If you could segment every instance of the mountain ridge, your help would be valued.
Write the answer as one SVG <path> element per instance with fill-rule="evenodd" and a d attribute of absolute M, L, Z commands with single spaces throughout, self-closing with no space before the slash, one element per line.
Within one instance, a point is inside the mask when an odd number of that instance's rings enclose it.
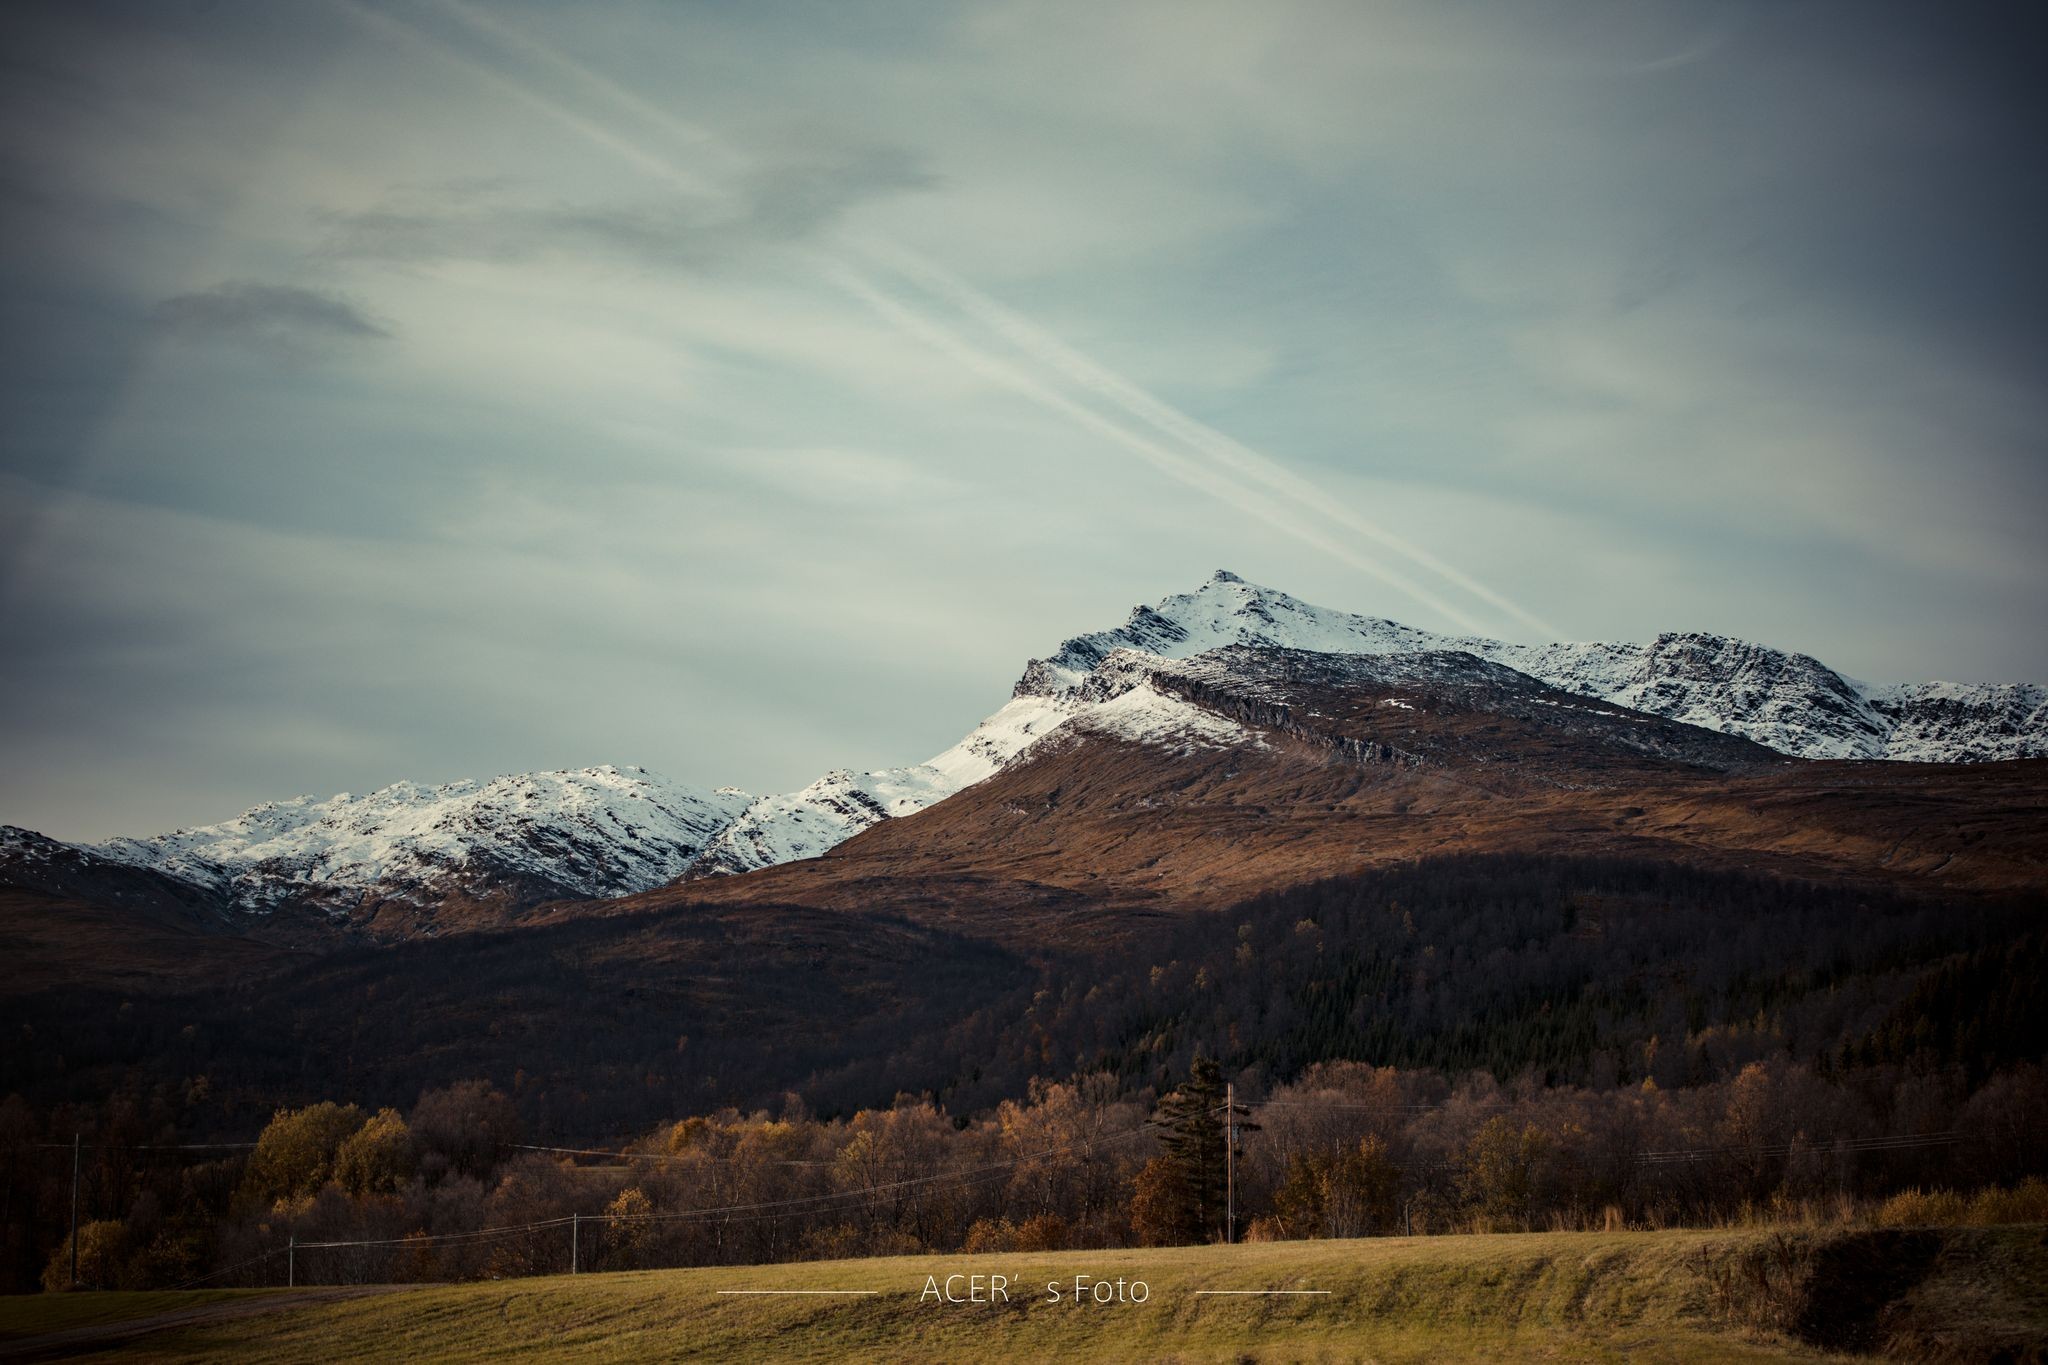
<path fill-rule="evenodd" d="M 237 909 L 261 914 L 289 902 L 309 905 L 337 920 L 378 913 L 390 902 L 427 907 L 612 897 L 674 880 L 701 854 L 706 844 L 753 799 L 730 787 L 713 791 L 674 782 L 639 768 L 609 766 L 451 782 L 429 787 L 401 781 L 361 797 L 345 792 L 324 800 L 302 797 L 259 805 L 228 821 L 144 839 L 117 839 L 83 848 L 96 857 L 169 876 L 214 894 Z"/>
<path fill-rule="evenodd" d="M 1394 621 L 1319 607 L 1219 569 L 1199 590 L 1137 607 L 1122 627 L 1069 638 L 1051 655 L 1028 664 L 1015 695 L 1061 695 L 1117 647 L 1130 647 L 1166 657 L 1183 657 L 1226 644 L 1264 644 L 1319 652 L 1380 654 L 1453 649 L 1502 663 L 1559 688 L 1748 738 L 1797 757 L 1955 762 L 2048 756 L 2048 689 L 2038 684 L 1858 683 L 1807 655 L 1706 632 L 1664 632 L 1647 643 L 1590 641 L 1535 645 L 1423 631 Z"/>
<path fill-rule="evenodd" d="M 1176 693 L 1178 672 L 1158 665 L 1273 650 L 1340 659 L 1467 659 L 1594 702 L 1753 742 L 1796 759 L 1885 759 L 1925 763 L 1981 762 L 2048 755 L 2048 692 L 2036 684 L 1863 684 L 1809 656 L 1702 632 L 1661 634 L 1648 643 L 1583 642 L 1539 645 L 1435 634 L 1388 620 L 1317 606 L 1219 570 L 1195 590 L 1137 606 L 1121 626 L 1075 636 L 1026 665 L 1007 702 L 956 744 L 923 763 L 861 773 L 835 769 L 799 791 L 766 796 L 680 784 L 638 768 L 598 767 L 423 786 L 401 782 L 367 795 L 266 803 L 213 826 L 74 847 L 85 855 L 164 876 L 250 913 L 299 903 L 340 925 L 385 923 L 387 932 L 435 932 L 440 918 L 530 908 L 550 901 L 604 899 L 816 857 L 882 822 L 918 812 L 996 775 L 1053 734 L 1090 732 L 1184 750 L 1261 743 L 1254 729 Z"/>
<path fill-rule="evenodd" d="M 858 913 L 881 905 L 932 925 L 1013 944 L 1124 936 L 1158 917 L 1198 914 L 1320 878 L 1471 853 L 1620 858 L 1944 895 L 1997 897 L 2038 887 L 2048 872 L 2048 760 L 1932 765 L 1790 758 L 1750 740 L 1568 692 L 1461 650 L 1370 656 L 1230 645 L 1178 661 L 1122 648 L 1101 658 L 1078 693 L 1111 703 L 1086 709 L 990 777 L 920 812 L 879 822 L 820 857 L 644 893 L 609 907 L 620 914 L 684 905 L 801 904 Z M 1119 700 L 1157 696 L 1188 708 L 1137 734 L 1097 722 Z"/>

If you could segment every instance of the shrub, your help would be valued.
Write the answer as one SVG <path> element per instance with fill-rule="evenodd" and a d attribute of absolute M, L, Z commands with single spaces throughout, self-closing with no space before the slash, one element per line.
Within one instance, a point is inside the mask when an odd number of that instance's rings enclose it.
<path fill-rule="evenodd" d="M 1021 1252 L 1040 1252 L 1064 1250 L 1070 1245 L 1069 1227 L 1064 1219 L 1055 1214 L 1045 1213 L 1028 1219 L 1016 1228 L 1014 1249 Z"/>
<path fill-rule="evenodd" d="M 862 1254 L 862 1236 L 859 1229 L 849 1224 L 839 1223 L 812 1227 L 805 1232 L 802 1243 L 804 1256 L 808 1259 L 821 1260 L 849 1259 Z"/>
<path fill-rule="evenodd" d="M 1005 1253 L 1017 1250 L 1017 1228 L 1006 1218 L 984 1218 L 976 1219 L 968 1230 L 963 1246 L 965 1252 L 971 1254 Z"/>
<path fill-rule="evenodd" d="M 116 1284 L 127 1245 L 127 1227 L 119 1220 L 100 1220 L 86 1223 L 78 1229 L 78 1285 L 83 1288 L 108 1288 Z M 68 1235 L 53 1254 L 43 1273 L 42 1284 L 47 1292 L 62 1292 L 72 1287 L 71 1239 Z"/>
<path fill-rule="evenodd" d="M 1897 1193 L 1883 1200 L 1871 1214 L 1870 1221 L 1879 1227 L 1895 1227 L 1949 1225 L 1963 1221 L 1968 1206 L 1964 1197 L 1953 1191 L 1945 1189 L 1925 1190 L 1914 1188 Z"/>
<path fill-rule="evenodd" d="M 1982 1225 L 2048 1222 L 2048 1182 L 2039 1177 L 2030 1177 L 2011 1189 L 1992 1187 L 1981 1191 L 1971 1200 L 1965 1216 L 1970 1223 Z"/>

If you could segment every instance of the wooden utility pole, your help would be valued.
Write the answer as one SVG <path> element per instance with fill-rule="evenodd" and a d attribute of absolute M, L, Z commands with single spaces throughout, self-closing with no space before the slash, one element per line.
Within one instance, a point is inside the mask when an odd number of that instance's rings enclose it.
<path fill-rule="evenodd" d="M 295 1261 L 296 1239 L 294 1232 L 290 1237 L 288 1244 L 288 1287 L 295 1287 Z"/>
<path fill-rule="evenodd" d="M 71 1196 L 71 1232 L 70 1285 L 74 1291 L 79 1287 L 79 1249 L 78 1244 L 79 1230 L 78 1226 L 81 1135 L 74 1133 L 74 1160 Z"/>
<path fill-rule="evenodd" d="M 572 1275 L 579 1273 L 578 1268 L 580 1233 L 580 1213 L 572 1213 L 572 1260 L 571 1271 Z"/>
<path fill-rule="evenodd" d="M 1236 1133 L 1236 1108 L 1234 1100 L 1234 1082 L 1226 1083 L 1226 1119 L 1225 1124 L 1226 1146 L 1226 1244 L 1234 1244 L 1234 1176 Z"/>

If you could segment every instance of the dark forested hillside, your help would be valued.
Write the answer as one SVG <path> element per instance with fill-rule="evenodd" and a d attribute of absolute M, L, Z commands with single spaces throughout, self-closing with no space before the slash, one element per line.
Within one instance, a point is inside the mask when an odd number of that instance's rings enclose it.
<path fill-rule="evenodd" d="M 1283 1083 L 1314 1063 L 1336 1059 L 1569 1083 L 1704 1084 L 1756 1059 L 1782 1054 L 1823 1067 L 1939 1062 L 1980 1077 L 1999 1064 L 2048 1054 L 2038 980 L 2043 936 L 2036 904 L 1944 901 L 1643 861 L 1494 856 L 1429 861 L 1327 880 L 1100 941 L 1083 921 L 1030 956 L 886 915 L 756 906 L 691 907 L 343 952 L 238 986 L 167 998 L 54 992 L 8 1002 L 0 1087 L 43 1105 L 168 1086 L 197 1098 L 187 1124 L 220 1133 L 255 1126 L 275 1105 L 336 1097 L 372 1104 L 408 1102 L 424 1088 L 478 1076 L 505 1088 L 538 1138 L 592 1140 L 723 1105 L 771 1103 L 792 1090 L 826 1114 L 924 1091 L 969 1112 L 1025 1093 L 1032 1079 L 1107 1070 L 1136 1090 L 1181 1073 L 1199 1048 L 1249 1080 Z"/>
<path fill-rule="evenodd" d="M 1056 1070 L 1107 1069 L 1142 1084 L 1183 1068 L 1198 1049 L 1277 1083 L 1322 1060 L 1349 1059 L 1454 1072 L 1481 1068 L 1504 1078 L 1530 1072 L 1546 1083 L 1700 1083 L 1725 1077 L 1748 1061 L 1782 1053 L 1826 1067 L 1872 1061 L 1957 1065 L 1980 1077 L 1998 1065 L 2048 1053 L 2048 1015 L 2036 990 L 2044 941 L 2039 901 L 1954 904 L 1838 886 L 1627 860 L 1484 857 L 1433 861 L 1306 885 L 1174 925 L 1153 939 L 1054 982 L 1025 1009 L 1024 1027 L 1004 1029 L 988 1070 L 1001 1086 L 1051 1053 Z"/>
<path fill-rule="evenodd" d="M 1030 980 L 1024 963 L 1004 950 L 878 914 L 862 916 L 772 907 L 739 910 L 684 909 L 347 950 L 241 984 L 167 998 L 79 991 L 46 992 L 0 1005 L 10 1046 L 0 1058 L 0 1089 L 43 1104 L 146 1094 L 165 1086 L 195 1098 L 185 1122 L 212 1136 L 260 1126 L 276 1105 L 341 1094 L 372 1104 L 409 1103 L 426 1087 L 477 1076 L 494 1080 L 515 1098 L 531 1131 L 584 1138 L 818 1084 L 834 1095 L 894 1094 L 907 1066 L 933 1066 L 936 1050 L 900 1061 L 893 1054 Z M 941 1079 L 926 1069 L 917 1082 L 927 1088 Z"/>

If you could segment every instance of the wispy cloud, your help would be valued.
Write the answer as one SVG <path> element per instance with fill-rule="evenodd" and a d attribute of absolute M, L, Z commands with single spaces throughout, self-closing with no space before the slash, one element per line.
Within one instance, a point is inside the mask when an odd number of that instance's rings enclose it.
<path fill-rule="evenodd" d="M 652 270 L 702 270 L 742 253 L 811 239 L 835 226 L 850 210 L 875 199 L 931 188 L 938 181 L 905 149 L 883 146 L 793 148 L 789 156 L 757 163 L 715 191 L 620 203 L 539 202 L 516 186 L 500 182 L 396 190 L 370 209 L 321 213 L 328 234 L 320 250 L 328 258 L 419 264 L 469 260 L 506 264 L 557 256 Z"/>
<path fill-rule="evenodd" d="M 153 320 L 167 335 L 182 341 L 223 342 L 267 353 L 283 352 L 298 358 L 320 354 L 334 349 L 392 340 L 393 332 L 340 295 L 304 287 L 229 280 L 201 291 L 182 294 L 160 301 L 152 311 Z"/>
<path fill-rule="evenodd" d="M 1386 561 L 1386 554 L 1540 633 L 1556 633 L 1540 618 L 1441 558 L 1375 525 L 1285 465 L 1174 409 L 940 267 L 893 243 L 874 243 L 862 265 L 842 238 L 827 244 L 826 275 L 876 308 L 879 315 L 952 357 L 1142 459 L 1169 477 L 1244 511 L 1381 582 L 1467 629 L 1485 630 L 1491 623 L 1438 588 Z M 699 147 L 716 141 L 701 129 L 667 118 L 635 92 L 456 0 L 443 0 L 441 7 L 475 29 L 565 71 L 624 111 L 646 121 L 652 133 L 687 133 Z M 664 152 L 588 113 L 563 111 L 558 100 L 527 93 L 526 102 L 558 111 L 569 124 L 644 165 L 667 168 L 677 181 L 697 181 L 703 172 L 676 167 Z M 871 270 L 876 256 L 996 335 L 1020 355 L 1029 372 L 978 347 L 946 319 Z M 837 217 L 833 192 L 843 195 L 846 176 L 789 180 L 782 193 L 764 199 L 812 230 Z M 445 54 L 445 45 L 411 30 L 405 41 Z M 489 79 L 500 88 L 519 83 L 496 71 Z M 713 174 L 744 160 L 728 152 Z M 1355 535 L 1383 553 L 1372 555 L 1350 538 Z M 1148 437 L 1127 427 L 1131 419 L 1154 433 Z M 446 54 L 468 67 L 475 59 Z"/>

